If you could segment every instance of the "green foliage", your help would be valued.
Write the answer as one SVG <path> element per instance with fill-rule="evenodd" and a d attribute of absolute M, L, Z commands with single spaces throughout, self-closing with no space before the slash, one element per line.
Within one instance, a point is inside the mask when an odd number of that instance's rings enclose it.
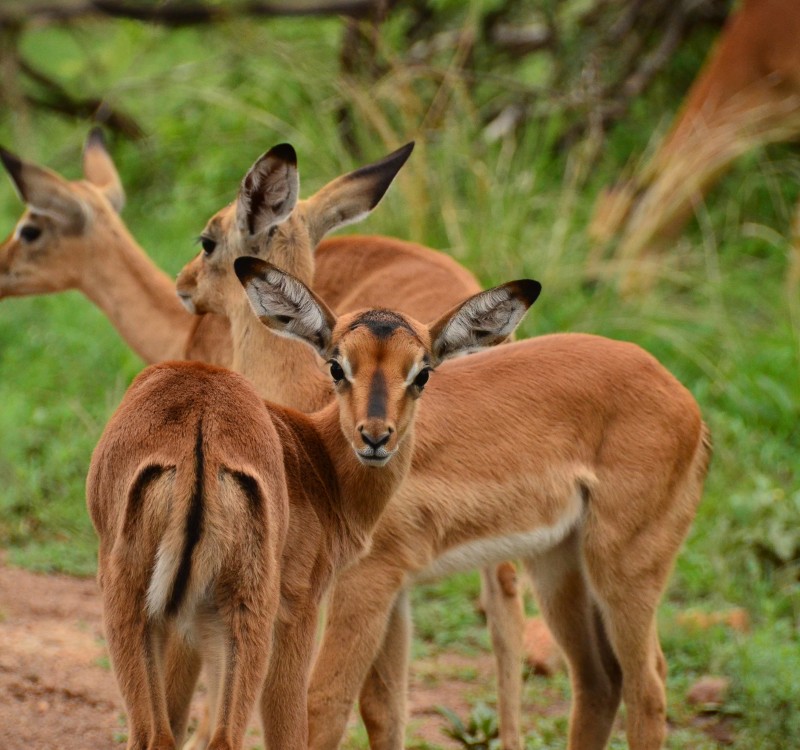
<path fill-rule="evenodd" d="M 449 725 L 445 729 L 445 733 L 464 747 L 476 750 L 498 750 L 502 747 L 499 737 L 498 719 L 496 713 L 484 703 L 478 702 L 473 708 L 466 723 L 454 712 L 446 707 L 440 706 L 436 709 L 449 721 Z"/>

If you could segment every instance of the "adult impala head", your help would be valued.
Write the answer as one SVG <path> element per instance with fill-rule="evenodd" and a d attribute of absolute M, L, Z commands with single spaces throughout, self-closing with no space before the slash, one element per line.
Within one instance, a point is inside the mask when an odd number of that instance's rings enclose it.
<path fill-rule="evenodd" d="M 105 148 L 101 131 L 95 128 L 87 139 L 83 156 L 83 169 L 86 180 L 69 181 L 49 169 L 26 162 L 0 146 L 0 157 L 13 182 L 20 197 L 26 204 L 26 209 L 12 234 L 0 247 L 0 297 L 56 292 L 80 286 L 80 272 L 83 256 L 101 251 L 101 242 L 86 242 L 90 235 L 100 236 L 99 231 L 109 230 L 105 242 L 113 242 L 113 233 L 121 224 L 118 213 L 124 203 L 124 192 L 115 168 Z"/>
<path fill-rule="evenodd" d="M 275 146 L 258 159 L 244 177 L 236 200 L 215 214 L 207 223 L 200 237 L 202 252 L 182 270 L 177 279 L 178 294 L 190 312 L 228 314 L 230 300 L 243 298 L 233 270 L 233 261 L 245 255 L 263 258 L 310 285 L 313 275 L 313 249 L 327 233 L 341 226 L 361 220 L 377 205 L 413 149 L 413 143 L 409 143 L 381 160 L 333 180 L 308 199 L 299 200 L 299 180 L 295 150 L 288 143 Z"/>
<path fill-rule="evenodd" d="M 541 285 L 533 280 L 513 281 L 473 296 L 451 310 L 431 325 L 424 325 L 407 316 L 387 310 L 371 310 L 349 313 L 338 317 L 304 284 L 270 264 L 254 257 L 240 257 L 235 262 L 235 273 L 244 287 L 253 310 L 264 325 L 281 335 L 300 339 L 311 345 L 328 364 L 334 387 L 338 397 L 341 427 L 360 461 L 365 465 L 382 466 L 395 454 L 412 421 L 416 403 L 435 367 L 444 360 L 501 342 L 515 329 L 540 293 Z"/>

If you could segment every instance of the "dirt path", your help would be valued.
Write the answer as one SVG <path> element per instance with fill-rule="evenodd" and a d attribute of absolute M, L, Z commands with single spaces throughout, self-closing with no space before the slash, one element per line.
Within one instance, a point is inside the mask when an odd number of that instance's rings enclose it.
<path fill-rule="evenodd" d="M 125 731 L 122 706 L 103 643 L 100 601 L 95 581 L 59 576 L 44 576 L 0 565 L 0 750 L 93 750 L 110 747 L 124 747 Z M 410 718 L 414 737 L 444 747 L 457 747 L 441 733 L 443 721 L 434 707 L 442 704 L 464 716 L 468 711 L 467 698 L 476 685 L 491 680 L 491 659 L 488 655 L 476 658 L 447 657 L 414 665 L 410 702 Z M 248 748 L 261 746 L 259 733 L 254 729 L 247 744 Z M 469 683 L 458 678 L 467 668 L 478 675 Z"/>

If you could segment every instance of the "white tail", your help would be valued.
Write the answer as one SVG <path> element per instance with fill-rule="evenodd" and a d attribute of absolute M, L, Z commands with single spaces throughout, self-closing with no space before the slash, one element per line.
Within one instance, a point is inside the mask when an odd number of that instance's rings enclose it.
<path fill-rule="evenodd" d="M 103 595 L 105 626 L 114 668 L 128 711 L 129 748 L 175 749 L 185 733 L 189 702 L 202 662 L 209 663 L 214 714 L 210 749 L 240 749 L 247 720 L 260 688 L 266 747 L 305 749 L 308 743 L 306 698 L 319 602 L 333 576 L 366 551 L 371 531 L 411 464 L 416 403 L 424 388 L 428 372 L 444 356 L 456 356 L 461 345 L 450 335 L 388 310 L 362 311 L 338 319 L 305 285 L 258 259 L 242 258 L 236 268 L 263 320 L 283 333 L 299 338 L 328 360 L 337 402 L 310 416 L 262 402 L 244 377 L 200 363 L 169 363 L 150 367 L 135 379 L 95 448 L 87 482 L 87 504 L 100 539 L 98 575 Z M 537 282 L 521 281 L 485 293 L 491 306 L 505 309 L 517 324 L 540 291 Z M 471 347 L 472 309 L 485 307 L 479 294 L 449 315 Z M 481 332 L 494 325 L 482 314 Z"/>

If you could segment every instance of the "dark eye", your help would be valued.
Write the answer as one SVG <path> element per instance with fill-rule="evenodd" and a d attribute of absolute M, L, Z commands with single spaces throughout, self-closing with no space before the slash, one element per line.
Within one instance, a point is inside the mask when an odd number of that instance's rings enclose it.
<path fill-rule="evenodd" d="M 330 361 L 330 372 L 331 376 L 336 383 L 341 382 L 345 377 L 344 371 L 339 363 L 334 360 Z"/>
<path fill-rule="evenodd" d="M 32 225 L 24 225 L 19 232 L 19 237 L 26 242 L 30 243 L 36 240 L 41 234 L 41 230 L 39 227 Z"/>
<path fill-rule="evenodd" d="M 201 246 L 206 256 L 211 255 L 214 251 L 217 245 L 216 241 L 208 237 L 201 237 L 200 240 Z"/>
<path fill-rule="evenodd" d="M 422 390 L 428 381 L 431 369 L 425 368 L 418 373 L 413 382 L 413 385 Z"/>

